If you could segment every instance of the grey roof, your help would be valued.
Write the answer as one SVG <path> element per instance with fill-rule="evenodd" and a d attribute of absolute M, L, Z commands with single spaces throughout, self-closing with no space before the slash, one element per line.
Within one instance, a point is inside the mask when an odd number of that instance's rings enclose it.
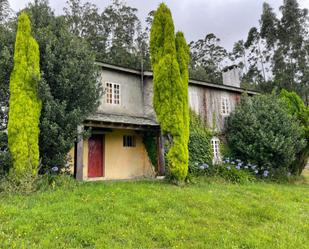
<path fill-rule="evenodd" d="M 137 125 L 142 126 L 159 126 L 159 124 L 155 121 L 151 119 L 144 117 L 137 117 L 125 115 L 120 115 L 101 113 L 97 113 L 95 114 L 90 116 L 85 120 L 88 121 L 92 121 L 108 123 L 119 124 Z"/>
<path fill-rule="evenodd" d="M 241 93 L 247 93 L 253 95 L 258 94 L 258 92 L 241 88 L 226 85 L 213 83 L 208 82 L 199 80 L 189 79 L 189 84 L 198 85 L 204 86 L 212 88 L 224 90 Z M 141 71 L 139 70 L 124 67 L 116 65 L 108 64 L 109 63 L 96 62 L 96 64 L 104 68 L 128 73 L 137 75 L 141 75 Z M 144 71 L 143 74 L 145 76 L 152 77 L 153 73 L 150 71 Z"/>
<path fill-rule="evenodd" d="M 254 95 L 259 93 L 258 92 L 250 90 L 248 90 L 241 88 L 231 86 L 220 84 L 209 83 L 204 81 L 195 80 L 191 79 L 189 79 L 189 84 L 205 86 L 213 88 L 225 90 L 241 93 L 246 93 Z"/>

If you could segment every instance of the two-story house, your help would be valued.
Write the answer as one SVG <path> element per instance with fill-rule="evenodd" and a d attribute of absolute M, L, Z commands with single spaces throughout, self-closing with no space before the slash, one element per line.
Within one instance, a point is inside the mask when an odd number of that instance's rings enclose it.
<path fill-rule="evenodd" d="M 158 165 L 152 165 L 143 142 L 144 133 L 151 131 L 156 134 L 158 157 L 162 156 L 162 143 L 160 133 L 160 127 L 156 121 L 155 113 L 152 105 L 153 91 L 152 72 L 145 72 L 103 63 L 97 63 L 101 68 L 101 74 L 100 78 L 104 92 L 101 103 L 95 115 L 89 116 L 79 128 L 80 131 L 91 128 L 91 137 L 87 139 L 80 139 L 70 154 L 74 160 L 74 174 L 78 180 L 105 179 L 128 179 L 140 177 L 152 177 L 158 172 L 164 172 L 164 167 L 159 157 Z M 239 73 L 238 68 L 230 67 L 223 75 L 223 85 L 194 80 L 189 80 L 189 102 L 190 108 L 201 116 L 211 128 L 219 132 L 223 130 L 224 120 L 235 107 L 245 90 L 240 88 Z M 213 138 L 212 143 L 215 158 L 219 156 L 219 138 Z M 250 96 L 256 92 L 247 91 Z"/>

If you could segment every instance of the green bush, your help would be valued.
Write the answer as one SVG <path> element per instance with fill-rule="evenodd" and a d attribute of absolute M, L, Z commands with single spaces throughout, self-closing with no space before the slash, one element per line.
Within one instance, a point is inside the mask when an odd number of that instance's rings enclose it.
<path fill-rule="evenodd" d="M 226 134 L 227 141 L 233 156 L 247 162 L 251 162 L 257 164 L 259 171 L 263 168 L 267 168 L 273 171 L 280 171 L 284 170 L 288 172 L 289 168 L 294 161 L 296 155 L 304 148 L 305 142 L 302 138 L 303 134 L 301 129 L 297 120 L 287 113 L 286 109 L 275 95 L 259 95 L 252 97 L 243 97 L 239 106 L 237 106 L 235 112 L 228 118 Z"/>
<path fill-rule="evenodd" d="M 247 165 L 240 160 L 239 159 L 235 160 L 226 159 L 219 164 L 211 165 L 203 164 L 198 167 L 198 175 L 204 175 L 210 177 L 219 177 L 223 179 L 228 182 L 242 184 L 254 181 L 258 176 L 265 178 L 269 178 L 269 171 L 265 170 L 259 175 L 256 170 L 256 166 L 251 164 Z"/>
<path fill-rule="evenodd" d="M 280 94 L 280 98 L 283 103 L 287 108 L 289 114 L 295 117 L 299 122 L 303 131 L 303 138 L 304 138 L 306 142 L 306 146 L 296 155 L 296 160 L 292 163 L 291 167 L 291 171 L 295 174 L 300 175 L 305 167 L 307 163 L 309 156 L 309 109 L 304 103 L 302 99 L 294 92 L 289 92 L 285 90 L 282 90 Z"/>
<path fill-rule="evenodd" d="M 4 175 L 8 173 L 8 172 L 11 167 L 12 162 L 11 159 L 11 155 L 8 149 L 8 141 L 7 134 L 4 132 L 0 132 L 0 175 Z"/>
<path fill-rule="evenodd" d="M 40 191 L 47 191 L 61 187 L 68 189 L 74 188 L 78 183 L 71 175 L 67 174 L 58 174 L 55 172 L 48 172 L 43 175 L 39 175 L 35 177 L 30 172 L 26 172 L 23 176 L 23 181 L 20 181 L 14 177 L 9 175 L 1 176 L 0 181 L 0 194 L 12 194 L 16 193 L 21 194 L 29 194 Z"/>
<path fill-rule="evenodd" d="M 211 164 L 213 155 L 212 156 L 211 142 L 212 134 L 210 130 L 208 130 L 206 126 L 199 116 L 192 111 L 190 111 L 190 125 L 189 148 L 189 173 L 193 174 L 197 174 L 199 171 L 199 166 L 203 164 Z"/>
<path fill-rule="evenodd" d="M 221 177 L 227 181 L 233 183 L 242 184 L 254 181 L 255 179 L 254 175 L 248 170 L 239 170 L 235 167 L 227 166 L 224 164 L 218 164 L 220 165 L 216 165 L 216 170 L 217 174 L 216 175 Z"/>

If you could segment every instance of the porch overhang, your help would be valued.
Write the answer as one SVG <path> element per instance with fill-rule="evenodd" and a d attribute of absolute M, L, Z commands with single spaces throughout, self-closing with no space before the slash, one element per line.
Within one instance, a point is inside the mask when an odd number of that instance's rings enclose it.
<path fill-rule="evenodd" d="M 85 127 L 105 128 L 116 129 L 124 129 L 148 131 L 159 131 L 160 127 L 158 123 L 154 120 L 149 118 L 143 117 L 139 117 L 124 115 L 120 115 L 101 113 L 97 113 L 93 115 L 88 117 L 83 123 Z"/>

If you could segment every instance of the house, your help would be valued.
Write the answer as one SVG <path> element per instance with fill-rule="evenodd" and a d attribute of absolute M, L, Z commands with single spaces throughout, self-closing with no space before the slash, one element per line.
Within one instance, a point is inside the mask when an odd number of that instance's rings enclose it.
<path fill-rule="evenodd" d="M 160 127 L 157 123 L 152 103 L 153 91 L 152 72 L 145 72 L 103 63 L 98 63 L 101 69 L 100 79 L 104 92 L 96 114 L 88 117 L 82 125 L 78 127 L 79 131 L 91 129 L 91 136 L 87 139 L 80 138 L 74 149 L 70 152 L 74 162 L 74 174 L 78 180 L 113 179 L 130 179 L 140 177 L 150 177 L 158 174 L 164 174 L 164 163 Z M 231 67 L 223 74 L 224 84 L 222 85 L 194 80 L 189 80 L 189 102 L 190 108 L 200 115 L 207 123 L 211 127 L 219 132 L 223 130 L 225 119 L 239 101 L 241 94 L 246 91 L 240 88 L 239 72 L 237 68 Z M 158 158 L 157 165 L 152 165 L 142 139 L 146 133 L 152 133 L 156 138 L 156 146 Z M 212 142 L 215 158 L 219 158 L 219 138 L 213 138 Z M 250 96 L 256 92 L 247 91 Z"/>

